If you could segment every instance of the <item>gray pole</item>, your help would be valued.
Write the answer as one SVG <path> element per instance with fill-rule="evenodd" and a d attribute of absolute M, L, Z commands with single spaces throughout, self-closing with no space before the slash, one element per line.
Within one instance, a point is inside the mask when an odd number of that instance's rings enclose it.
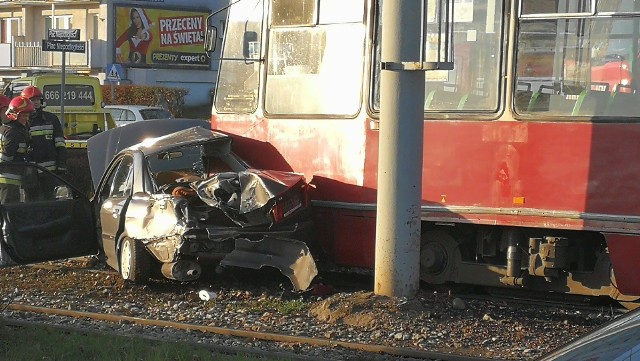
<path fill-rule="evenodd" d="M 64 131 L 66 123 L 67 124 L 64 117 L 65 97 L 66 88 L 65 90 L 66 77 L 66 51 L 62 51 L 62 66 L 61 83 L 61 87 L 60 110 L 60 121 Z"/>
<path fill-rule="evenodd" d="M 379 137 L 379 153 L 375 266 L 375 283 L 374 290 L 376 294 L 398 297 L 414 297 L 419 289 L 420 247 L 421 220 L 420 215 L 424 117 L 423 110 L 425 79 L 424 71 L 396 70 L 402 66 L 388 66 L 381 71 L 381 115 Z M 414 61 L 420 58 L 422 0 L 385 0 L 383 4 L 382 15 L 384 25 L 382 31 L 382 62 L 392 64 Z"/>

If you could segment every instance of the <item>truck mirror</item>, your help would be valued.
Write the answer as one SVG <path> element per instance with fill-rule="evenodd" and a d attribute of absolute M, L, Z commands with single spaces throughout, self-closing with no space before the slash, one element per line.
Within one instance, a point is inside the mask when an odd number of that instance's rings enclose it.
<path fill-rule="evenodd" d="M 252 31 L 248 31 L 244 33 L 243 46 L 243 54 L 244 58 L 253 59 L 259 59 L 260 49 L 260 42 L 258 42 L 258 36 L 257 32 Z"/>
<path fill-rule="evenodd" d="M 214 26 L 208 26 L 206 31 L 205 34 L 205 48 L 206 52 L 211 52 L 215 51 L 217 43 L 217 28 Z"/>

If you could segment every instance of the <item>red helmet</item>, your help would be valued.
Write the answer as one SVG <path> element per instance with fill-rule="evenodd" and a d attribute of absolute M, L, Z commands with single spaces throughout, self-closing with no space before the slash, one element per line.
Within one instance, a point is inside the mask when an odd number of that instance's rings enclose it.
<path fill-rule="evenodd" d="M 12 120 L 16 120 L 19 114 L 26 112 L 34 112 L 35 108 L 32 102 L 26 97 L 20 96 L 13 98 L 9 104 L 8 108 L 6 112 L 7 117 Z"/>
<path fill-rule="evenodd" d="M 0 95 L 0 109 L 3 108 L 8 107 L 12 99 L 4 95 Z"/>
<path fill-rule="evenodd" d="M 35 86 L 29 86 L 25 88 L 24 88 L 20 95 L 21 96 L 30 99 L 36 97 L 42 97 L 42 92 Z"/>

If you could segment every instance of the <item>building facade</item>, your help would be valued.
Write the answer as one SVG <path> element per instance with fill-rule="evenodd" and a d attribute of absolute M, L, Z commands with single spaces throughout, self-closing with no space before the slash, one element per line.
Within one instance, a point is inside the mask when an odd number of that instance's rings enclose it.
<path fill-rule="evenodd" d="M 62 51 L 42 51 L 42 41 L 47 38 L 48 29 L 80 29 L 80 42 L 86 43 L 85 53 L 65 52 L 64 56 L 66 72 L 88 74 L 99 77 L 102 81 L 108 81 L 107 69 L 112 69 L 114 64 L 120 64 L 118 75 L 120 84 L 153 85 L 185 88 L 190 91 L 185 100 L 187 105 L 202 105 L 210 103 L 210 92 L 217 78 L 215 56 L 209 57 L 203 51 L 204 33 L 208 14 L 227 5 L 227 0 L 150 0 L 140 1 L 84 0 L 0 0 L 0 77 L 4 82 L 38 72 L 61 71 L 63 56 Z M 220 25 L 224 11 L 210 21 Z"/>

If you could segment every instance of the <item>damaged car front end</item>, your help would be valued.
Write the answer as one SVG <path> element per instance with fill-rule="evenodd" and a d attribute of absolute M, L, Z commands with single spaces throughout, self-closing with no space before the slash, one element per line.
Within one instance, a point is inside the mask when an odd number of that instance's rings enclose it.
<path fill-rule="evenodd" d="M 99 210 L 103 249 L 109 265 L 119 270 L 124 278 L 138 282 L 146 282 L 153 266 L 158 263 L 165 278 L 181 281 L 195 280 L 202 274 L 202 265 L 218 265 L 219 269 L 234 267 L 258 269 L 264 266 L 275 267 L 290 279 L 296 290 L 307 289 L 317 273 L 316 265 L 306 242 L 310 239 L 312 226 L 309 200 L 307 195 L 308 185 L 302 176 L 295 173 L 252 169 L 231 151 L 231 137 L 200 127 L 193 127 L 188 129 L 157 138 L 149 139 L 119 151 L 104 172 L 104 176 L 96 188 L 95 203 Z M 104 141 L 114 143 L 106 135 Z"/>

